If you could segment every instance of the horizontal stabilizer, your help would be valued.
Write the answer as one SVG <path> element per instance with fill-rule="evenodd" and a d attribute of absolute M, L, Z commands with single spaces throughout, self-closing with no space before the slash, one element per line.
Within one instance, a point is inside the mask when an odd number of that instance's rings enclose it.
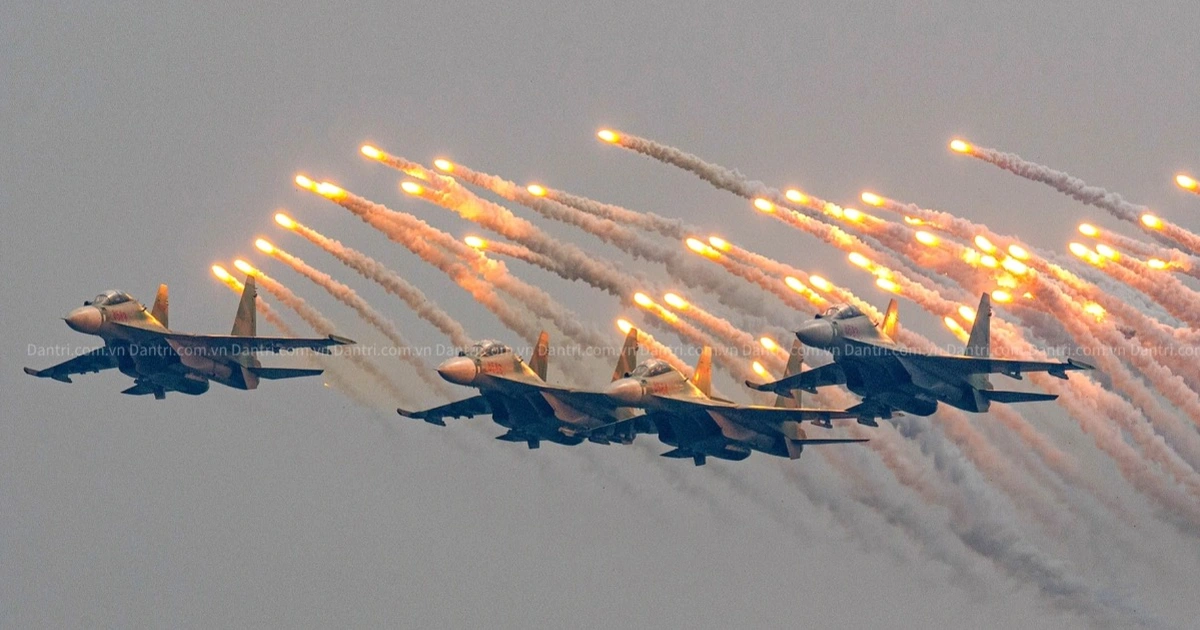
<path fill-rule="evenodd" d="M 678 459 L 691 459 L 694 454 L 690 451 L 686 451 L 682 449 L 674 449 L 672 450 L 661 454 L 662 457 Z"/>
<path fill-rule="evenodd" d="M 139 383 L 120 392 L 129 395 L 154 395 L 156 400 L 160 400 L 165 399 L 166 393 L 164 388 L 144 383 Z"/>
<path fill-rule="evenodd" d="M 423 415 L 419 412 L 412 411 L 401 408 L 397 408 L 397 413 L 402 416 L 415 419 L 419 419 L 431 424 L 444 427 L 446 424 L 444 420 L 440 417 Z"/>
<path fill-rule="evenodd" d="M 323 373 L 323 369 L 287 368 L 251 367 L 245 368 L 252 373 L 263 379 L 273 380 L 311 376 L 316 376 Z"/>
<path fill-rule="evenodd" d="M 1053 401 L 1059 397 L 1055 394 L 1050 394 L 1010 391 L 984 390 L 980 390 L 980 394 L 986 399 L 990 401 L 1004 403 L 1034 402 L 1039 401 Z"/>
<path fill-rule="evenodd" d="M 71 383 L 72 381 L 66 374 L 60 374 L 49 369 L 45 370 L 37 370 L 27 367 L 22 368 L 26 374 L 41 378 L 51 378 L 58 381 L 66 383 Z"/>

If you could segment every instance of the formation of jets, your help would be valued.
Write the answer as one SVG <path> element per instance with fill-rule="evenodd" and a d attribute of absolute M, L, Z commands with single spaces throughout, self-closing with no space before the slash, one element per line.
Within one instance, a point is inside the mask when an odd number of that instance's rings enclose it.
<path fill-rule="evenodd" d="M 915 352 L 897 343 L 897 305 L 894 299 L 878 324 L 853 306 L 836 306 L 799 327 L 782 379 L 769 383 L 745 383 L 751 389 L 776 393 L 774 406 L 739 404 L 715 394 L 712 385 L 712 348 L 704 347 L 690 377 L 663 360 L 653 358 L 637 363 L 638 330 L 629 329 L 608 385 L 597 390 L 564 387 L 547 382 L 549 338 L 543 331 L 527 363 L 505 344 L 490 340 L 477 342 L 436 368 L 445 381 L 479 390 L 476 396 L 420 411 L 396 410 L 401 415 L 444 427 L 447 419 L 488 415 L 508 431 L 497 438 L 538 448 L 542 440 L 570 446 L 584 442 L 629 444 L 640 434 L 653 434 L 673 449 L 662 454 L 703 465 L 708 457 L 741 461 L 754 451 L 797 460 L 805 446 L 864 442 L 865 438 L 810 438 L 802 423 L 829 430 L 837 419 L 872 426 L 896 413 L 931 415 L 941 402 L 970 412 L 985 412 L 992 402 L 1010 403 L 1054 400 L 1053 394 L 994 390 L 988 375 L 995 373 L 1019 379 L 1024 372 L 1044 372 L 1066 380 L 1068 371 L 1092 368 L 1084 363 L 998 359 L 990 356 L 990 301 L 986 293 L 981 299 L 963 357 Z M 321 369 L 263 367 L 256 353 L 303 349 L 328 353 L 331 346 L 355 343 L 333 334 L 325 338 L 264 337 L 256 335 L 256 290 L 253 276 L 247 276 L 231 335 L 195 335 L 169 330 L 167 285 L 162 285 L 150 310 L 123 292 L 107 290 L 63 318 L 72 330 L 101 337 L 104 346 L 44 370 L 24 369 L 30 375 L 71 383 L 70 375 L 116 368 L 135 380 L 123 393 L 163 398 L 169 390 L 195 395 L 206 392 L 211 380 L 237 389 L 255 389 L 260 380 L 320 375 Z M 847 410 L 803 407 L 800 394 L 835 385 L 844 386 L 863 400 Z M 804 345 L 828 350 L 834 361 L 815 369 L 803 370 Z"/>

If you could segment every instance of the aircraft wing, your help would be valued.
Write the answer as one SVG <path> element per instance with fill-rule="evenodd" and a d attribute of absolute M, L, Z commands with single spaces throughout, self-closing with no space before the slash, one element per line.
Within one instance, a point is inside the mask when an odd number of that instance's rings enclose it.
<path fill-rule="evenodd" d="M 549 405 L 558 419 L 567 423 L 586 426 L 591 430 L 607 426 L 630 419 L 637 415 L 631 408 L 618 404 L 605 394 L 590 391 L 573 389 L 545 383 L 534 383 L 500 376 L 495 378 L 510 395 L 519 395 L 528 398 L 537 398 Z"/>
<path fill-rule="evenodd" d="M 1091 365 L 1072 359 L 1065 362 L 1029 361 L 959 356 L 935 356 L 908 354 L 899 357 L 902 362 L 909 363 L 927 371 L 944 372 L 959 374 L 1002 374 L 1019 380 L 1024 372 L 1045 372 L 1052 376 L 1066 380 L 1068 371 L 1095 369 Z"/>
<path fill-rule="evenodd" d="M 117 367 L 119 361 L 108 346 L 102 346 L 82 355 L 78 356 L 46 369 L 36 370 L 28 367 L 24 368 L 25 373 L 36 377 L 49 378 L 68 383 L 72 382 L 69 375 L 96 372 Z"/>
<path fill-rule="evenodd" d="M 400 408 L 396 409 L 399 415 L 422 420 L 431 424 L 445 426 L 445 418 L 469 418 L 479 415 L 484 415 L 492 413 L 491 405 L 483 395 L 478 395 L 473 397 L 446 404 L 436 407 L 420 411 L 411 411 Z"/>
<path fill-rule="evenodd" d="M 828 425 L 831 420 L 840 419 L 859 418 L 858 414 L 844 410 L 808 408 L 787 408 L 752 405 L 738 405 L 716 404 L 689 398 L 657 396 L 655 398 L 666 411 L 673 413 L 700 413 L 708 415 L 716 414 L 743 426 L 764 432 L 778 433 L 781 423 L 788 421 L 799 423 L 805 421 Z"/>
<path fill-rule="evenodd" d="M 789 395 L 791 391 L 798 389 L 815 393 L 817 388 L 834 385 L 844 384 L 846 380 L 842 368 L 835 363 L 829 364 L 809 370 L 769 383 L 756 383 L 749 381 L 745 382 L 746 386 L 754 390 L 772 392 L 782 395 Z"/>
<path fill-rule="evenodd" d="M 208 355 L 231 356 L 249 352 L 277 352 L 300 349 L 311 349 L 328 354 L 330 346 L 353 344 L 354 340 L 331 334 L 324 338 L 304 338 L 282 337 L 191 334 L 156 331 L 118 323 L 143 343 L 163 341 L 177 350 L 182 348 L 196 354 Z"/>

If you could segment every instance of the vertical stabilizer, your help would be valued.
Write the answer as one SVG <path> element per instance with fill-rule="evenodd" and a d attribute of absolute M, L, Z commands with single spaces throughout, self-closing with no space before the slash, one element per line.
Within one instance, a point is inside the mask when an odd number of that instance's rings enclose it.
<path fill-rule="evenodd" d="M 626 337 L 624 343 L 618 356 L 617 361 L 612 377 L 612 381 L 615 381 L 626 376 L 636 367 L 638 346 L 638 330 L 635 328 L 631 328 Z"/>
<path fill-rule="evenodd" d="M 898 304 L 897 300 L 893 298 L 889 302 L 880 326 L 880 331 L 889 339 L 893 341 L 897 341 L 898 316 Z"/>
<path fill-rule="evenodd" d="M 991 313 L 990 296 L 984 292 L 976 311 L 976 315 L 965 350 L 965 355 L 970 357 L 983 358 L 990 356 L 990 325 Z"/>
<path fill-rule="evenodd" d="M 690 382 L 707 397 L 712 397 L 711 375 L 712 367 L 712 348 L 709 346 L 705 346 L 702 351 Z"/>
<path fill-rule="evenodd" d="M 798 339 L 794 341 L 781 379 L 798 374 L 803 370 L 803 345 Z M 790 392 L 789 395 L 777 394 L 775 401 L 775 406 L 783 408 L 798 408 L 802 407 L 801 398 L 801 390 L 795 389 Z"/>
<path fill-rule="evenodd" d="M 547 377 L 549 351 L 548 346 L 549 337 L 548 332 L 542 331 L 539 336 L 529 362 L 529 366 L 542 381 L 546 381 Z"/>
<path fill-rule="evenodd" d="M 254 276 L 247 275 L 244 289 L 241 296 L 231 334 L 237 336 L 244 336 L 251 337 L 256 336 L 256 298 L 257 294 Z"/>
<path fill-rule="evenodd" d="M 151 313 L 152 317 L 160 323 L 165 328 L 169 328 L 168 318 L 169 316 L 169 307 L 168 288 L 166 284 L 160 284 L 156 296 Z"/>

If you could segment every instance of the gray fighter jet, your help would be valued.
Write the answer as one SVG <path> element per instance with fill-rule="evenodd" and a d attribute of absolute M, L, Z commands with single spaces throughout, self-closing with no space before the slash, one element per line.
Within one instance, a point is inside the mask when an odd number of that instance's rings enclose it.
<path fill-rule="evenodd" d="M 162 400 L 169 390 L 197 396 L 208 390 L 210 380 L 238 389 L 256 389 L 260 379 L 280 379 L 319 375 L 323 370 L 263 367 L 254 353 L 306 349 L 327 353 L 330 346 L 355 343 L 348 339 L 332 335 L 326 338 L 261 337 L 256 335 L 256 291 L 253 277 L 247 277 L 231 335 L 200 335 L 175 332 L 168 328 L 168 290 L 166 285 L 160 285 L 153 308 L 149 310 L 124 292 L 112 290 L 104 292 L 70 312 L 63 320 L 75 331 L 101 337 L 106 345 L 51 367 L 39 370 L 24 368 L 26 374 L 71 383 L 71 375 L 116 368 L 135 379 L 135 384 L 122 392 L 131 395 L 151 395 Z"/>
<path fill-rule="evenodd" d="M 704 347 L 691 379 L 661 359 L 648 359 L 624 378 L 617 379 L 604 391 L 617 404 L 644 409 L 648 420 L 655 423 L 660 441 L 677 448 L 662 455 L 673 458 L 691 458 L 697 466 L 704 464 L 708 456 L 729 460 L 743 460 L 755 451 L 792 459 L 798 459 L 806 445 L 840 444 L 867 441 L 862 439 L 809 439 L 801 425 L 805 420 L 828 428 L 832 419 L 857 418 L 859 414 L 840 410 L 804 408 L 799 405 L 799 397 L 788 393 L 780 396 L 776 407 L 738 404 L 713 395 L 711 383 L 712 348 Z M 789 362 L 789 370 L 798 370 L 801 357 L 798 344 Z"/>
<path fill-rule="evenodd" d="M 991 402 L 1011 403 L 1054 400 L 1057 395 L 994 389 L 988 374 L 999 373 L 1019 380 L 1025 372 L 1044 372 L 1065 380 L 1068 371 L 1094 369 L 1090 365 L 1071 359 L 1065 362 L 1029 361 L 992 358 L 990 354 L 990 297 L 985 293 L 981 299 L 963 356 L 925 354 L 907 349 L 896 342 L 897 304 L 893 299 L 878 326 L 853 305 L 835 306 L 800 327 L 795 336 L 804 344 L 827 350 L 834 356 L 832 363 L 764 384 L 746 382 L 750 388 L 783 394 L 795 390 L 815 392 L 821 386 L 843 385 L 864 400 L 850 410 L 866 418 L 875 417 L 890 418 L 893 410 L 921 416 L 933 414 L 940 402 L 971 412 L 986 412 Z"/>
<path fill-rule="evenodd" d="M 494 422 L 510 430 L 496 439 L 515 442 L 526 442 L 530 449 L 538 448 L 543 441 L 575 446 L 585 440 L 605 444 L 612 442 L 631 443 L 636 434 L 654 430 L 653 426 L 639 420 L 640 412 L 613 404 L 604 394 L 549 384 L 546 379 L 549 351 L 547 333 L 542 332 L 529 363 L 524 362 L 509 346 L 490 340 L 477 342 L 441 364 L 437 369 L 442 378 L 452 383 L 476 388 L 481 393 L 472 397 L 421 411 L 396 410 L 401 415 L 444 427 L 446 418 L 472 417 L 478 415 L 491 415 Z M 615 368 L 613 380 L 631 371 L 636 358 L 637 338 L 634 330 L 626 339 Z"/>

